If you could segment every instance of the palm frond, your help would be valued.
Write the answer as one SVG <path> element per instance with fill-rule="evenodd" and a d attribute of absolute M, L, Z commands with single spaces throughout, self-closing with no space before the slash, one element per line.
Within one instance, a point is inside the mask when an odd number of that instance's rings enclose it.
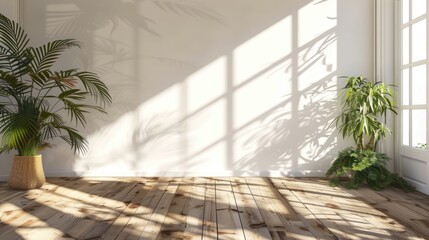
<path fill-rule="evenodd" d="M 14 75 L 18 77 L 24 76 L 28 72 L 27 70 L 27 66 L 31 63 L 32 59 L 32 55 L 27 52 L 29 51 L 25 51 L 19 55 L 14 55 L 10 53 L 1 54 L 3 53 L 1 51 L 0 54 L 0 69 L 3 69 L 4 71 Z M 0 51 L 2 47 L 0 45 Z"/>
<path fill-rule="evenodd" d="M 64 91 L 67 89 L 71 88 L 76 87 L 76 81 L 75 76 L 74 76 L 77 71 L 76 69 L 68 69 L 70 70 L 59 71 L 53 72 L 53 74 L 50 79 L 54 81 L 53 83 L 62 91 Z"/>
<path fill-rule="evenodd" d="M 88 95 L 88 92 L 81 91 L 80 89 L 69 89 L 71 90 L 64 91 L 57 96 L 57 98 L 62 99 L 60 100 L 67 99 L 78 100 L 82 100 L 86 99 L 86 95 Z"/>
<path fill-rule="evenodd" d="M 76 129 L 66 126 L 53 126 L 57 128 L 65 131 L 68 134 L 65 136 L 60 136 L 61 138 L 69 144 L 75 153 L 77 152 L 86 153 L 87 151 L 87 147 L 88 143 L 86 139 L 82 136 L 80 135 Z"/>
<path fill-rule="evenodd" d="M 0 86 L 8 85 L 12 85 L 12 86 L 18 82 L 18 80 L 16 76 L 8 72 L 6 72 L 0 69 Z"/>
<path fill-rule="evenodd" d="M 31 87 L 28 85 L 22 82 L 16 82 L 18 83 L 13 86 L 4 86 L 0 87 L 0 95 L 7 97 L 12 97 L 15 101 L 16 102 L 11 102 L 11 104 L 17 104 L 20 100 L 22 96 L 22 94 L 26 94 L 30 92 L 31 91 Z"/>
<path fill-rule="evenodd" d="M 100 80 L 97 74 L 91 72 L 83 71 L 81 72 L 76 72 L 75 75 L 81 81 L 84 86 L 85 90 L 89 92 L 94 97 L 96 101 L 100 101 L 103 104 L 111 104 L 112 100 L 111 96 L 109 93 L 108 87 Z"/>
<path fill-rule="evenodd" d="M 46 71 L 50 69 L 64 50 L 74 47 L 79 47 L 82 45 L 74 39 L 65 39 L 63 40 L 56 40 L 36 48 L 30 48 L 30 51 L 34 57 L 34 58 L 30 65 L 32 73 L 36 73 Z"/>
<path fill-rule="evenodd" d="M 12 21 L 0 13 L 0 69 L 7 70 L 17 76 L 21 76 L 27 73 L 25 69 L 31 61 L 31 55 L 27 52 L 27 47 L 29 40 L 23 28 L 20 27 L 18 23 Z"/>
<path fill-rule="evenodd" d="M 78 89 L 71 89 L 61 92 L 58 96 L 54 97 L 58 99 L 64 104 L 64 109 L 67 111 L 69 116 L 71 120 L 76 122 L 76 124 L 81 123 L 79 124 L 86 125 L 86 121 L 85 114 L 89 112 L 88 111 L 84 109 L 89 105 L 80 104 L 75 101 L 80 101 L 85 99 L 87 94 L 89 93 L 81 91 Z"/>
<path fill-rule="evenodd" d="M 47 70 L 44 71 L 34 72 L 29 73 L 29 77 L 30 76 L 32 81 L 38 85 L 38 86 L 43 88 L 44 86 L 46 89 L 47 82 L 52 79 L 53 74 L 51 71 Z"/>
<path fill-rule="evenodd" d="M 77 125 L 79 123 L 83 125 L 86 125 L 86 121 L 85 114 L 89 112 L 82 107 L 85 105 L 79 104 L 67 99 L 63 99 L 62 101 L 64 104 L 64 109 L 65 109 L 72 120 L 73 122 L 74 120 Z"/>
<path fill-rule="evenodd" d="M 57 86 L 61 88 L 62 91 L 66 91 L 65 90 L 64 86 L 69 88 L 74 87 L 75 79 L 79 79 L 85 89 L 90 95 L 94 97 L 94 100 L 98 101 L 103 105 L 107 104 L 111 104 L 112 100 L 108 87 L 101 81 L 97 74 L 91 72 L 83 71 L 79 72 L 75 69 L 70 69 L 70 70 L 54 72 L 51 78 L 57 82 Z"/>
<path fill-rule="evenodd" d="M 31 139 L 38 135 L 38 131 L 37 124 L 34 117 L 24 113 L 18 112 L 5 115 L 0 118 L 0 130 L 3 134 L 2 139 L 2 146 L 4 146 L 3 150 L 7 152 L 13 149 L 18 149 L 19 151 L 24 148 L 29 139 Z"/>
<path fill-rule="evenodd" d="M 8 50 L 10 54 L 17 56 L 24 52 L 27 47 L 29 40 L 23 28 L 17 23 L 0 14 L 0 41 L 4 47 Z"/>
<path fill-rule="evenodd" d="M 40 118 L 42 122 L 41 127 L 41 141 L 43 141 L 43 146 L 45 147 L 50 145 L 46 142 L 44 142 L 44 141 L 53 139 L 61 134 L 61 130 L 54 126 L 63 126 L 65 123 L 62 116 L 57 113 L 51 112 L 45 110 L 40 113 Z"/>

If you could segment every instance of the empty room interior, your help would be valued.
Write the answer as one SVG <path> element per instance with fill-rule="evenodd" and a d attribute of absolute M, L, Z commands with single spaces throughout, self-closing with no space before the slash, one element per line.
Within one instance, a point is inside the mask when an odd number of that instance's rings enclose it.
<path fill-rule="evenodd" d="M 429 239 L 429 152 L 427 148 L 429 108 L 429 58 L 428 0 L 36 0 L 9 0 L 0 2 L 0 240 L 35 239 L 243 239 Z"/>

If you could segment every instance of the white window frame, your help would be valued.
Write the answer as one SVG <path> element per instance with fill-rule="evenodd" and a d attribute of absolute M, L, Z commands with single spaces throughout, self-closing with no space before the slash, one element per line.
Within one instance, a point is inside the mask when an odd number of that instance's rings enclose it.
<path fill-rule="evenodd" d="M 418 190 L 423 192 L 429 195 L 429 149 L 427 148 L 424 150 L 413 147 L 412 136 L 413 131 L 412 120 L 412 110 L 421 109 L 426 111 L 426 142 L 429 142 L 429 80 L 429 47 L 427 43 L 426 47 L 426 59 L 412 63 L 412 26 L 416 23 L 426 19 L 426 41 L 429 42 L 429 1 L 426 0 L 426 14 L 411 20 L 403 25 L 402 20 L 402 4 L 403 0 L 396 0 L 395 3 L 395 77 L 395 83 L 398 87 L 398 96 L 397 100 L 398 106 L 398 116 L 395 129 L 397 133 L 395 143 L 396 147 L 395 152 L 395 159 L 397 159 L 396 170 L 401 175 L 415 185 Z M 412 72 L 412 68 L 416 66 L 421 66 L 422 64 L 426 64 L 426 104 L 418 105 L 412 105 Z M 408 164 L 405 160 L 410 161 L 417 161 L 424 162 L 426 166 L 425 175 L 426 173 L 425 179 L 418 180 L 404 174 L 404 166 Z M 408 64 L 402 64 L 402 30 L 409 27 L 409 60 Z M 404 106 L 402 103 L 403 90 L 402 85 L 402 71 L 407 68 L 409 69 L 409 89 L 408 87 L 409 104 Z M 403 145 L 402 112 L 404 110 L 409 110 L 409 122 L 410 126 L 408 136 L 409 142 L 408 146 Z M 412 14 L 412 7 L 409 7 L 409 13 L 411 19 Z"/>

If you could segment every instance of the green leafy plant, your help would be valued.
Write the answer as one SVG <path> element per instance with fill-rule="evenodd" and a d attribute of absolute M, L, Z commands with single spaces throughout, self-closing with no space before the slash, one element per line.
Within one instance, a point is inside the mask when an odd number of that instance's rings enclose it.
<path fill-rule="evenodd" d="M 417 143 L 417 144 L 416 148 L 425 150 L 426 148 L 427 150 L 427 143 Z"/>
<path fill-rule="evenodd" d="M 371 166 L 376 165 L 383 166 L 388 159 L 387 155 L 369 150 L 360 150 L 350 147 L 340 152 L 338 157 L 331 167 L 327 172 L 328 175 L 341 176 L 347 174 L 351 174 L 357 171 L 362 171 Z"/>
<path fill-rule="evenodd" d="M 351 147 L 349 147 L 339 153 L 338 157 L 334 162 L 326 174 L 329 176 L 334 176 L 330 184 L 336 185 L 341 184 L 349 188 L 359 188 L 362 184 L 367 183 L 369 187 L 376 190 L 380 190 L 390 185 L 396 186 L 408 191 L 413 190 L 413 187 L 402 178 L 395 174 L 390 173 L 385 167 L 385 165 L 389 158 L 385 153 L 378 153 L 371 150 L 361 150 Z M 346 179 L 342 178 L 344 176 L 350 176 Z"/>
<path fill-rule="evenodd" d="M 336 124 L 339 130 L 342 134 L 344 138 L 352 137 L 356 144 L 358 149 L 370 149 L 375 150 L 378 141 L 382 138 L 391 133 L 391 130 L 379 119 L 389 111 L 396 114 L 395 108 L 392 95 L 392 90 L 382 82 L 376 82 L 374 83 L 363 77 L 348 77 L 345 89 L 344 102 L 343 100 L 341 112 L 335 119 Z"/>
<path fill-rule="evenodd" d="M 111 102 L 111 97 L 106 86 L 95 73 L 76 69 L 60 70 L 53 70 L 54 65 L 60 56 L 62 52 L 70 48 L 81 47 L 80 43 L 73 39 L 55 40 L 38 47 L 27 46 L 30 40 L 24 30 L 15 22 L 0 14 L 0 132 L 3 136 L 0 145 L 0 153 L 17 150 L 19 156 L 35 156 L 43 148 L 50 146 L 49 141 L 56 137 L 60 137 L 69 144 L 74 151 L 87 151 L 87 140 L 70 124 L 86 126 L 86 116 L 89 112 L 94 111 L 105 113 L 104 107 Z M 91 104 L 85 103 L 92 100 Z"/>
<path fill-rule="evenodd" d="M 386 163 L 389 159 L 387 155 L 375 152 L 378 141 L 392 132 L 381 120 L 389 112 L 396 113 L 391 89 L 383 83 L 379 82 L 374 83 L 363 77 L 348 77 L 347 81 L 340 114 L 335 118 L 335 122 L 339 130 L 342 134 L 344 138 L 352 137 L 356 145 L 356 148 L 351 147 L 341 151 L 336 159 L 328 170 L 325 176 L 332 177 L 331 182 L 334 185 L 341 184 L 349 188 L 357 188 L 366 182 L 370 188 L 379 190 L 391 185 L 403 188 L 405 190 L 411 190 L 414 188 L 402 178 L 395 174 L 391 174 L 385 167 Z M 349 177 L 342 181 L 344 176 Z"/>

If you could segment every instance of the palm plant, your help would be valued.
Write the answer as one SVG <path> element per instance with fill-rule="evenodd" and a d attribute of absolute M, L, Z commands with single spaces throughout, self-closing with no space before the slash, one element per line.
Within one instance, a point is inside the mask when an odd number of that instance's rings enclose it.
<path fill-rule="evenodd" d="M 86 126 L 86 114 L 92 111 L 96 111 L 105 113 L 104 108 L 112 100 L 107 87 L 95 73 L 76 69 L 60 70 L 53 70 L 54 65 L 64 50 L 82 46 L 79 42 L 73 39 L 55 40 L 38 47 L 28 46 L 29 38 L 23 29 L 15 22 L 0 14 L 0 132 L 2 136 L 0 144 L 0 153 L 17 150 L 19 156 L 35 156 L 42 149 L 49 146 L 49 141 L 58 136 L 68 143 L 75 152 L 79 151 L 85 152 L 87 148 L 87 140 L 74 128 L 79 125 Z M 91 105 L 84 102 L 89 98 L 93 99 Z M 68 125 L 73 123 L 75 127 Z"/>

